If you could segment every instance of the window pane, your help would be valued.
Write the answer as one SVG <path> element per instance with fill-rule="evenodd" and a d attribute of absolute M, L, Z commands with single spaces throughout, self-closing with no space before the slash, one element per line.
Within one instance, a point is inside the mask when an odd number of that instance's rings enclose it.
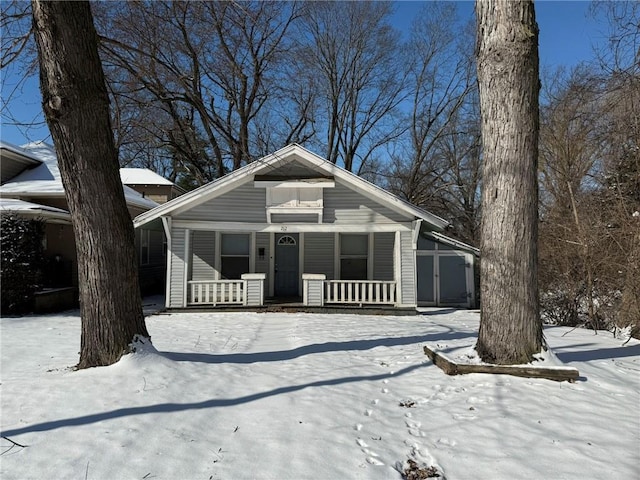
<path fill-rule="evenodd" d="M 221 242 L 221 255 L 249 255 L 249 247 L 250 243 L 248 234 L 223 234 Z"/>
<path fill-rule="evenodd" d="M 295 206 L 296 200 L 296 190 L 292 188 L 273 188 L 270 190 L 271 194 L 271 205 L 276 206 Z"/>
<path fill-rule="evenodd" d="M 240 279 L 242 274 L 249 273 L 249 257 L 221 257 L 221 274 L 223 279 L 233 280 L 234 279 Z"/>
<path fill-rule="evenodd" d="M 417 246 L 419 250 L 435 250 L 435 244 L 436 243 L 431 240 L 426 238 L 422 235 L 418 236 Z"/>
<path fill-rule="evenodd" d="M 342 280 L 367 280 L 367 261 L 366 257 L 361 259 L 341 259 L 341 276 L 340 274 Z"/>
<path fill-rule="evenodd" d="M 367 256 L 368 252 L 368 235 L 359 235 L 343 234 L 340 236 L 341 244 L 341 255 L 354 255 Z"/>
<path fill-rule="evenodd" d="M 299 202 L 302 205 L 306 205 L 310 206 L 319 205 L 322 197 L 322 189 L 318 188 L 298 188 Z"/>

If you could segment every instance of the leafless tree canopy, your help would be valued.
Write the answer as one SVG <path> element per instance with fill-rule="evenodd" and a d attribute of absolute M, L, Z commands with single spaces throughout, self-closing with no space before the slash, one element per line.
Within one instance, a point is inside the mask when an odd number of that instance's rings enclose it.
<path fill-rule="evenodd" d="M 640 30 L 640 5 L 636 2 L 603 2 L 595 4 L 595 12 L 606 16 L 610 35 L 609 48 L 598 50 L 595 64 L 582 66 L 568 73 L 558 73 L 549 81 L 543 109 L 540 160 L 542 187 L 541 206 L 541 283 L 543 311 L 549 321 L 572 325 L 586 324 L 594 328 L 630 327 L 635 337 L 640 335 L 640 215 L 640 182 Z"/>

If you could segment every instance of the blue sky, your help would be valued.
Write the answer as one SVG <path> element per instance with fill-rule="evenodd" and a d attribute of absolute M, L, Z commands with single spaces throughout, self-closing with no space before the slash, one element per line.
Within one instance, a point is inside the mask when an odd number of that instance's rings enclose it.
<path fill-rule="evenodd" d="M 551 1 L 539 0 L 535 3 L 537 20 L 540 28 L 539 47 L 541 70 L 554 69 L 563 65 L 569 67 L 593 58 L 593 47 L 606 41 L 605 34 L 607 26 L 591 17 L 588 11 L 590 2 L 582 1 Z M 11 102 L 11 110 L 17 121 L 27 124 L 39 120 L 40 126 L 30 128 L 13 126 L 3 123 L 0 127 L 0 139 L 18 145 L 31 141 L 49 138 L 48 130 L 42 119 L 37 75 L 31 79 L 18 96 Z M 399 29 L 407 29 L 424 1 L 402 1 L 398 3 L 394 23 Z M 470 18 L 473 14 L 473 1 L 460 1 L 458 4 L 462 14 Z M 11 78 L 1 89 L 3 98 L 10 87 Z"/>

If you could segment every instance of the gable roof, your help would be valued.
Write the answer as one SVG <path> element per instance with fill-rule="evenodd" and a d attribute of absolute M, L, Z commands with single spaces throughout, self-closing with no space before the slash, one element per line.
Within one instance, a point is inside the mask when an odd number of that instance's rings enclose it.
<path fill-rule="evenodd" d="M 3 183 L 16 176 L 24 170 L 28 168 L 32 168 L 42 163 L 41 161 L 22 148 L 7 142 L 0 141 L 0 155 L 1 159 L 0 166 L 0 181 Z"/>
<path fill-rule="evenodd" d="M 146 168 L 120 168 L 120 176 L 123 184 L 128 185 L 160 185 L 175 186 L 173 182 Z"/>
<path fill-rule="evenodd" d="M 325 176 L 332 177 L 345 183 L 350 187 L 362 194 L 400 213 L 416 218 L 422 219 L 429 223 L 435 230 L 442 230 L 450 223 L 445 220 L 407 202 L 379 187 L 332 163 L 297 144 L 291 144 L 275 152 L 251 163 L 218 179 L 138 216 L 134 220 L 134 226 L 138 227 L 164 216 L 181 212 L 189 209 L 223 194 L 243 184 L 252 180 L 254 175 L 263 175 L 276 168 L 294 161 L 311 167 Z"/>
<path fill-rule="evenodd" d="M 0 186 L 0 195 L 10 197 L 26 196 L 31 198 L 40 197 L 63 197 L 65 193 L 55 151 L 53 147 L 43 142 L 35 142 L 20 147 L 28 156 L 40 162 L 37 167 L 24 171 L 4 184 Z M 123 185 L 125 198 L 127 205 L 149 210 L 157 206 L 157 203 L 144 197 L 130 187 Z"/>

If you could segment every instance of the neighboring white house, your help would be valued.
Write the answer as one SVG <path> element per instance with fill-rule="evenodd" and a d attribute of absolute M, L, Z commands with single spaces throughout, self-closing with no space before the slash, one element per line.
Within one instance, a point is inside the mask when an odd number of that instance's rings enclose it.
<path fill-rule="evenodd" d="M 45 223 L 45 255 L 48 261 L 48 267 L 44 279 L 46 287 L 60 288 L 65 287 L 76 288 L 78 283 L 75 241 L 66 199 L 54 148 L 42 142 L 36 142 L 20 147 L 4 142 L 0 142 L 0 153 L 2 168 L 2 185 L 0 185 L 0 211 L 25 217 L 42 219 Z M 141 289 L 149 293 L 163 284 L 165 276 L 166 254 L 163 233 L 161 229 L 156 231 L 136 230 L 136 247 L 139 253 L 140 264 L 139 268 Z M 123 185 L 126 204 L 132 218 L 159 205 L 133 189 Z"/>
<path fill-rule="evenodd" d="M 266 297 L 283 301 L 297 298 L 307 306 L 348 305 L 387 305 L 410 308 L 420 305 L 444 305 L 473 307 L 475 303 L 474 262 L 479 250 L 441 234 L 449 222 L 412 205 L 301 147 L 293 144 L 212 182 L 134 218 L 136 228 L 163 228 L 168 241 L 166 307 L 174 308 L 208 305 L 264 305 Z"/>
<path fill-rule="evenodd" d="M 184 189 L 176 185 L 169 180 L 146 168 L 120 168 L 120 174 L 122 183 L 137 191 L 144 197 L 154 201 L 159 204 L 162 204 L 185 193 Z"/>

